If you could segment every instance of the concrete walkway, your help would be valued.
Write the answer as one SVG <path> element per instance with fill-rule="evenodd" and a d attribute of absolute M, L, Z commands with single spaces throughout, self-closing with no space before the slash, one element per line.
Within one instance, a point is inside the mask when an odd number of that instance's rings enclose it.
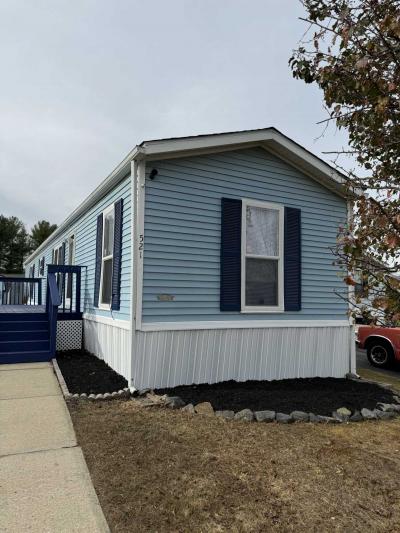
<path fill-rule="evenodd" d="M 78 446 L 70 417 L 51 365 L 47 363 L 31 363 L 33 364 L 0 365 L 0 533 L 33 533 L 110 532 L 96 494 L 81 450 Z"/>

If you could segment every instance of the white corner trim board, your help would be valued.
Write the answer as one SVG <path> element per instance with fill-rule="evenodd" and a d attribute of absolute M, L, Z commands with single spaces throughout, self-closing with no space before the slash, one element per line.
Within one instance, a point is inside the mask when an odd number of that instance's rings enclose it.
<path fill-rule="evenodd" d="M 88 313 L 83 313 L 83 319 L 102 324 L 111 326 L 122 329 L 129 330 L 131 329 L 131 324 L 130 320 L 125 321 L 125 320 L 114 319 L 97 315 L 93 315 Z"/>
<path fill-rule="evenodd" d="M 145 196 L 145 181 L 146 165 L 145 161 L 139 161 L 137 167 L 137 174 L 135 177 L 136 187 L 135 185 L 136 195 L 136 199 L 134 211 L 136 231 L 134 235 L 135 261 L 136 276 L 135 285 L 135 296 L 136 308 L 134 322 L 135 320 L 136 329 L 140 329 L 142 322 L 142 310 L 143 288 L 143 272 L 144 250 L 145 245 L 144 224 Z"/>
<path fill-rule="evenodd" d="M 286 328 L 313 328 L 336 327 L 350 327 L 352 324 L 347 320 L 239 320 L 235 321 L 209 321 L 187 322 L 169 322 L 147 323 L 142 323 L 141 327 L 136 329 L 143 332 L 156 331 L 198 330 L 233 329 Z"/>

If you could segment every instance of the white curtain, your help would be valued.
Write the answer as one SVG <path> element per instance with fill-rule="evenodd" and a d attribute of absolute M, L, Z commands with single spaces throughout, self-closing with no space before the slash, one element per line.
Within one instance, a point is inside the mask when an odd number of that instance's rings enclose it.
<path fill-rule="evenodd" d="M 279 231 L 279 211 L 274 209 L 270 209 L 258 207 L 247 206 L 246 215 L 246 252 L 250 254 L 269 256 L 279 256 L 279 241 L 278 237 Z"/>

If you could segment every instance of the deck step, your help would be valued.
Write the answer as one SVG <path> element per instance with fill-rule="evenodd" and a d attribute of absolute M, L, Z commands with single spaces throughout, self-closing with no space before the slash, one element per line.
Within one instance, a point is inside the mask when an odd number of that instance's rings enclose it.
<path fill-rule="evenodd" d="M 12 364 L 16 363 L 37 362 L 49 361 L 53 358 L 49 351 L 43 351 L 39 350 L 37 351 L 30 351 L 6 352 L 0 353 L 0 364 Z"/>
<path fill-rule="evenodd" d="M 49 325 L 48 324 L 48 320 L 47 316 L 45 320 L 25 321 L 21 320 L 3 321 L 0 317 L 0 337 L 3 331 L 18 331 L 39 330 L 48 329 Z"/>
<path fill-rule="evenodd" d="M 7 321 L 22 321 L 26 322 L 33 321 L 48 321 L 48 314 L 44 312 L 32 313 L 12 313 L 0 312 L 0 323 Z"/>
<path fill-rule="evenodd" d="M 18 330 L 4 331 L 0 331 L 0 341 L 24 341 L 45 340 L 49 340 L 49 332 L 48 328 L 41 328 L 43 329 L 27 330 Z"/>
<path fill-rule="evenodd" d="M 2 352 L 17 352 L 40 351 L 49 351 L 50 347 L 49 339 L 48 338 L 44 340 L 0 340 L 0 360 Z"/>

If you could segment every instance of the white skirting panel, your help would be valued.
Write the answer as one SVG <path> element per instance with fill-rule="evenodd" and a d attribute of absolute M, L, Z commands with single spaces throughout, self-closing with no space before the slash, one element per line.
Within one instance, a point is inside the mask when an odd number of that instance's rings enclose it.
<path fill-rule="evenodd" d="M 196 383 L 211 383 L 233 379 L 239 381 L 252 380 L 269 380 L 302 377 L 344 377 L 350 367 L 350 326 L 338 326 L 336 327 L 309 327 L 242 329 L 136 332 L 132 374 L 132 384 L 136 389 L 166 387 Z"/>
<path fill-rule="evenodd" d="M 84 330 L 84 348 L 89 352 L 104 360 L 110 367 L 123 376 L 130 382 L 131 372 L 131 352 L 130 333 L 129 329 L 118 327 L 111 324 L 87 319 L 83 318 Z"/>

